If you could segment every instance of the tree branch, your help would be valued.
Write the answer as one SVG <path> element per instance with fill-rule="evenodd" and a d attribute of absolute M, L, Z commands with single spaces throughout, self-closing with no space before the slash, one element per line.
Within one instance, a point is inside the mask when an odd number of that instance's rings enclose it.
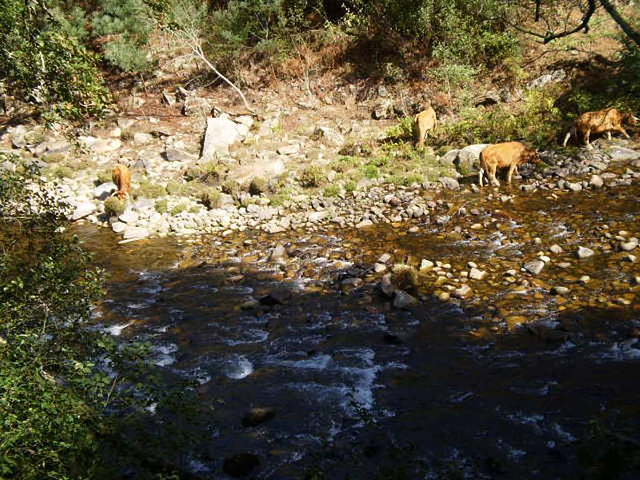
<path fill-rule="evenodd" d="M 548 32 L 543 36 L 544 40 L 543 43 L 546 44 L 556 39 L 568 36 L 578 32 L 584 29 L 584 33 L 588 33 L 589 29 L 589 22 L 595 11 L 597 7 L 596 0 L 588 0 L 588 9 L 583 17 L 581 22 L 578 26 L 571 30 L 566 30 L 562 32 L 556 34 Z"/>
<path fill-rule="evenodd" d="M 639 46 L 640 46 L 640 32 L 634 30 L 632 26 L 622 18 L 617 10 L 609 0 L 600 0 L 600 2 L 604 8 L 607 12 L 612 18 L 620 27 L 627 36 Z"/>

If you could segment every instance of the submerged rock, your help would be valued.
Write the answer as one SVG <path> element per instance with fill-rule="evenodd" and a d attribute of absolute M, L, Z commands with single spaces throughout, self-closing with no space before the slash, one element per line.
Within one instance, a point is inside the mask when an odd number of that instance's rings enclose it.
<path fill-rule="evenodd" d="M 223 469 L 224 473 L 234 478 L 240 478 L 245 477 L 251 473 L 254 469 L 260 465 L 259 457 L 251 453 L 239 453 L 226 458 L 223 463 Z"/>
<path fill-rule="evenodd" d="M 419 303 L 418 299 L 407 293 L 402 290 L 395 290 L 395 294 L 393 302 L 393 307 L 399 309 L 408 309 L 417 306 Z"/>
<path fill-rule="evenodd" d="M 241 423 L 245 427 L 254 427 L 271 420 L 275 418 L 276 412 L 275 408 L 269 407 L 256 407 L 249 410 L 242 419 Z"/>
<path fill-rule="evenodd" d="M 576 253 L 578 258 L 581 259 L 588 258 L 594 255 L 595 253 L 592 249 L 585 247 L 579 246 L 577 251 Z"/>

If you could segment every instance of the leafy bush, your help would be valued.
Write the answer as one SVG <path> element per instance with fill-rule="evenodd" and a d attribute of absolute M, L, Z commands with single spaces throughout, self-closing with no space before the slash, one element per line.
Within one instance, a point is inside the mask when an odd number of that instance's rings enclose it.
<path fill-rule="evenodd" d="M 199 194 L 199 201 L 208 209 L 220 208 L 220 193 L 217 189 L 213 188 L 209 188 Z"/>
<path fill-rule="evenodd" d="M 319 187 L 326 180 L 326 176 L 324 172 L 321 168 L 313 166 L 307 166 L 301 173 L 299 178 L 299 182 L 302 187 L 307 188 L 312 188 Z"/>
<path fill-rule="evenodd" d="M 559 108 L 555 106 L 557 93 L 554 88 L 543 90 L 531 90 L 527 95 L 524 105 L 517 110 L 509 110 L 502 106 L 488 110 L 481 108 L 469 108 L 461 112 L 458 122 L 444 125 L 436 131 L 434 143 L 438 145 L 455 145 L 460 147 L 476 143 L 495 143 L 514 140 L 524 140 L 537 147 L 541 147 L 554 143 L 561 132 L 564 125 L 563 118 Z"/>
<path fill-rule="evenodd" d="M 168 199 L 164 198 L 162 199 L 156 200 L 155 205 L 155 209 L 158 213 L 162 214 L 167 212 L 168 210 Z"/>
<path fill-rule="evenodd" d="M 104 47 L 105 58 L 113 65 L 126 72 L 137 72 L 145 70 L 151 65 L 147 57 L 147 53 L 144 47 L 147 43 L 153 25 L 151 9 L 147 6 L 143 0 L 100 0 L 100 10 L 94 14 L 92 22 L 93 34 L 97 36 L 111 36 L 115 38 L 107 42 Z"/>
<path fill-rule="evenodd" d="M 105 212 L 108 217 L 118 216 L 125 212 L 125 203 L 121 200 L 116 197 L 108 197 L 104 202 L 104 206 Z"/>
<path fill-rule="evenodd" d="M 102 421 L 97 406 L 105 402 L 110 380 L 94 371 L 90 358 L 100 351 L 97 333 L 88 331 L 84 326 L 89 319 L 91 303 L 100 295 L 101 272 L 91 266 L 89 255 L 81 249 L 77 241 L 60 233 L 66 208 L 45 191 L 36 167 L 22 165 L 18 173 L 0 172 L 0 325 L 0 476 L 5 478 L 41 478 L 44 472 L 51 478 L 71 478 L 90 471 L 98 450 L 96 439 Z"/>
<path fill-rule="evenodd" d="M 78 37 L 73 36 L 72 32 L 78 30 L 77 25 L 65 20 L 58 10 L 49 11 L 42 2 L 25 2 L 21 0 L 0 0 L 0 77 L 7 79 L 12 93 L 28 101 L 42 106 L 53 105 L 54 113 L 65 117 L 80 118 L 86 115 L 100 115 L 111 100 L 97 69 L 95 56 L 87 50 Z"/>
<path fill-rule="evenodd" d="M 168 191 L 163 185 L 154 183 L 148 180 L 140 182 L 139 188 L 135 191 L 135 197 L 143 197 L 151 199 L 154 199 L 162 197 L 166 195 Z"/>
<path fill-rule="evenodd" d="M 477 65 L 491 67 L 502 64 L 505 60 L 519 53 L 519 43 L 515 33 L 506 28 L 505 15 L 506 4 L 497 0 L 377 0 L 370 1 L 361 0 L 352 2 L 351 14 L 363 17 L 366 26 L 362 26 L 362 20 L 356 23 L 360 32 L 373 32 L 383 38 L 389 38 L 389 32 L 393 31 L 404 39 L 418 42 L 423 45 L 427 45 L 432 55 L 446 64 Z"/>

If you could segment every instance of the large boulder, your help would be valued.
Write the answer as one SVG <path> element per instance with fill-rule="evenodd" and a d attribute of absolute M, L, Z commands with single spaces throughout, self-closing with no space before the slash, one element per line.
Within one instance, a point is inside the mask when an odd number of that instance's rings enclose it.
<path fill-rule="evenodd" d="M 454 163 L 459 171 L 471 173 L 478 170 L 480 154 L 489 144 L 474 144 L 463 148 L 458 153 Z"/>
<path fill-rule="evenodd" d="M 207 119 L 207 127 L 202 151 L 201 160 L 206 161 L 210 160 L 217 154 L 228 154 L 230 145 L 245 139 L 250 128 L 245 124 L 240 124 L 231 120 L 228 115 L 224 114 L 219 117 Z"/>

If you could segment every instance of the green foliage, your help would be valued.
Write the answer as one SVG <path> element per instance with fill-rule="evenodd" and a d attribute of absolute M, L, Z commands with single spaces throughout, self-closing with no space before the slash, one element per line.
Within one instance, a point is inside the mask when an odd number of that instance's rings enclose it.
<path fill-rule="evenodd" d="M 341 190 L 339 186 L 337 185 L 328 185 L 324 190 L 324 196 L 329 197 L 333 197 L 338 196 Z"/>
<path fill-rule="evenodd" d="M 248 190 L 251 195 L 260 195 L 267 191 L 267 183 L 265 179 L 261 177 L 254 177 L 250 182 Z"/>
<path fill-rule="evenodd" d="M 300 173 L 299 182 L 302 187 L 307 188 L 313 188 L 321 186 L 325 182 L 326 178 L 325 172 L 321 168 L 314 166 L 308 166 Z"/>
<path fill-rule="evenodd" d="M 234 197 L 237 196 L 240 190 L 240 185 L 237 181 L 233 180 L 226 180 L 226 181 L 222 183 L 221 188 L 223 193 L 234 196 Z"/>
<path fill-rule="evenodd" d="M 386 140 L 392 142 L 407 141 L 411 141 L 414 137 L 414 122 L 412 117 L 404 117 L 399 123 L 389 128 L 386 133 Z"/>
<path fill-rule="evenodd" d="M 175 216 L 187 210 L 188 206 L 185 202 L 181 202 L 175 205 L 174 205 L 170 212 L 171 215 Z"/>
<path fill-rule="evenodd" d="M 0 476 L 6 478 L 41 478 L 44 471 L 51 478 L 72 478 L 82 471 L 88 472 L 95 458 L 97 448 L 96 437 L 100 417 L 95 407 L 97 402 L 103 402 L 108 386 L 104 379 L 93 374 L 90 359 L 98 350 L 98 335 L 82 327 L 90 319 L 90 306 L 100 293 L 101 272 L 90 266 L 90 259 L 75 240 L 58 233 L 64 222 L 65 206 L 59 203 L 43 188 L 38 169 L 22 164 L 18 173 L 0 172 L 0 329 L 0 451 Z"/>
<path fill-rule="evenodd" d="M 519 42 L 514 32 L 508 29 L 505 19 L 506 3 L 495 0 L 380 0 L 368 1 L 360 0 L 353 3 L 352 14 L 364 18 L 365 27 L 362 20 L 357 23 L 360 32 L 373 32 L 383 38 L 388 38 L 389 31 L 393 31 L 405 39 L 418 42 L 429 47 L 433 56 L 446 64 L 452 64 L 485 66 L 491 68 L 501 64 L 507 59 L 519 54 Z"/>
<path fill-rule="evenodd" d="M 95 180 L 96 185 L 100 185 L 105 183 L 112 182 L 112 169 L 110 168 L 103 168 L 97 172 L 96 181 Z"/>
<path fill-rule="evenodd" d="M 167 212 L 168 210 L 168 199 L 164 198 L 162 199 L 156 200 L 155 205 L 155 209 L 158 213 L 162 214 Z"/>
<path fill-rule="evenodd" d="M 73 170 L 68 166 L 58 166 L 52 171 L 52 175 L 57 178 L 61 179 L 66 178 L 72 178 L 74 175 L 74 170 Z"/>
<path fill-rule="evenodd" d="M 523 106 L 518 110 L 513 111 L 501 106 L 493 109 L 471 108 L 462 111 L 458 122 L 442 126 L 435 134 L 435 144 L 463 146 L 476 143 L 496 143 L 514 140 L 523 140 L 538 148 L 556 142 L 564 125 L 563 118 L 559 108 L 555 106 L 557 93 L 554 89 L 531 90 L 528 94 Z"/>
<path fill-rule="evenodd" d="M 213 161 L 203 163 L 194 165 L 188 168 L 185 173 L 184 176 L 187 181 L 198 181 L 205 184 L 214 186 L 219 184 L 220 178 L 219 166 L 217 162 Z"/>
<path fill-rule="evenodd" d="M 105 213 L 108 217 L 118 216 L 125 212 L 125 203 L 121 200 L 116 197 L 109 197 L 104 201 L 104 205 Z"/>
<path fill-rule="evenodd" d="M 134 195 L 136 197 L 143 197 L 153 199 L 159 198 L 165 196 L 167 193 L 167 188 L 160 184 L 154 183 L 148 180 L 142 180 L 140 184 Z"/>
<path fill-rule="evenodd" d="M 216 189 L 210 187 L 200 193 L 199 197 L 199 201 L 208 209 L 220 208 L 220 192 Z"/>
<path fill-rule="evenodd" d="M 379 177 L 380 176 L 380 172 L 377 166 L 373 164 L 368 164 L 364 166 L 363 165 L 362 172 L 367 179 L 375 179 Z"/>
<path fill-rule="evenodd" d="M 356 190 L 357 186 L 357 184 L 353 181 L 347 181 L 344 186 L 345 191 L 348 192 L 352 192 Z"/>
<path fill-rule="evenodd" d="M 52 118 L 56 115 L 73 118 L 80 118 L 87 115 L 100 115 L 111 100 L 96 67 L 96 59 L 72 32 L 81 30 L 82 18 L 77 9 L 72 10 L 71 20 L 67 20 L 58 9 L 50 11 L 44 6 L 44 2 L 26 2 L 18 0 L 0 0 L 0 78 L 7 79 L 12 93 L 45 109 L 46 104 L 52 106 L 54 110 L 47 115 Z"/>
<path fill-rule="evenodd" d="M 113 65 L 126 72 L 138 72 L 149 68 L 151 64 L 147 58 L 146 51 L 144 47 L 147 43 L 153 25 L 151 9 L 147 6 L 143 0 L 100 0 L 100 11 L 94 14 L 92 22 L 93 34 L 97 36 L 111 36 L 115 37 L 104 45 L 104 57 Z"/>

